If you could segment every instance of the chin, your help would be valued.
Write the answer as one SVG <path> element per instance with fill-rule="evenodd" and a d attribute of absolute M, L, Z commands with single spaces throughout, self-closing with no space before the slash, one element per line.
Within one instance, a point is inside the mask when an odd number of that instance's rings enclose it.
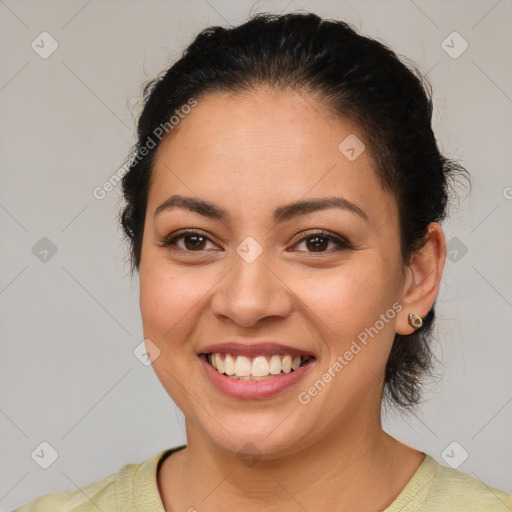
<path fill-rule="evenodd" d="M 265 410 L 258 413 L 253 412 L 227 413 L 222 415 L 224 419 L 220 425 L 208 415 L 201 427 L 215 445 L 242 458 L 248 457 L 272 459 L 281 457 L 285 454 L 295 452 L 294 448 L 299 446 L 311 427 L 301 418 L 297 421 L 298 415 L 291 414 L 278 411 Z"/>

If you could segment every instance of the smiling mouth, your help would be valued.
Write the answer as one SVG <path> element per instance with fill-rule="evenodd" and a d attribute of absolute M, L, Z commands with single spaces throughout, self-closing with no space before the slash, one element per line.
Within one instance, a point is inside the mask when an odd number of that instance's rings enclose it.
<path fill-rule="evenodd" d="M 219 373 L 234 380 L 255 381 L 274 379 L 294 372 L 315 360 L 314 356 L 304 356 L 278 355 L 276 354 L 269 357 L 262 355 L 254 357 L 249 357 L 241 355 L 232 355 L 228 353 L 204 353 L 199 355 L 202 357 Z"/>

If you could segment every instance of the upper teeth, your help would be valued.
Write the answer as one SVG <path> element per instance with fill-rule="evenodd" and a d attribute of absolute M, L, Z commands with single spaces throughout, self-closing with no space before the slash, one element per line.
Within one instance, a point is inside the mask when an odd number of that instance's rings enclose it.
<path fill-rule="evenodd" d="M 296 370 L 300 367 L 301 363 L 307 361 L 307 357 L 302 358 L 298 356 L 294 358 L 290 355 L 274 355 L 268 359 L 263 355 L 255 357 L 251 360 L 250 358 L 241 355 L 235 356 L 226 353 L 223 359 L 220 353 L 213 353 L 208 355 L 208 360 L 219 373 L 223 373 L 240 377 L 247 377 L 251 376 L 258 377 L 262 377 L 270 375 L 277 375 L 283 372 L 288 375 L 292 370 Z"/>

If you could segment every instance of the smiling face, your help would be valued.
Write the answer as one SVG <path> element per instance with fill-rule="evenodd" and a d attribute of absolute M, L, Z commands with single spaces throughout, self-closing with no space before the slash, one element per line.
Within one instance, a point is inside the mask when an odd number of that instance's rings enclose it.
<path fill-rule="evenodd" d="M 397 207 L 394 198 L 382 187 L 367 149 L 352 161 L 337 148 L 350 135 L 355 135 L 368 147 L 364 133 L 352 123 L 331 117 L 317 99 L 294 92 L 277 92 L 261 89 L 248 93 L 212 93 L 205 95 L 158 149 L 149 192 L 140 264 L 140 302 L 144 334 L 161 351 L 152 366 L 165 389 L 185 415 L 188 432 L 208 440 L 211 444 L 236 452 L 248 442 L 270 457 L 330 439 L 344 431 L 363 431 L 378 421 L 385 366 L 395 333 L 396 305 L 402 298 L 403 284 Z M 208 346 L 227 342 L 236 345 L 214 349 L 222 354 L 230 351 L 236 361 L 237 347 L 272 341 L 290 349 L 264 345 L 247 354 L 251 362 L 259 351 L 270 361 L 272 353 L 314 356 L 307 365 L 286 376 L 273 376 L 259 382 L 238 381 L 219 374 L 207 361 Z M 290 203 L 335 198 L 326 208 L 286 208 Z M 269 384 L 270 380 L 287 379 L 287 385 Z M 210 203 L 193 205 L 183 197 Z M 196 232 L 176 238 L 187 228 Z"/>

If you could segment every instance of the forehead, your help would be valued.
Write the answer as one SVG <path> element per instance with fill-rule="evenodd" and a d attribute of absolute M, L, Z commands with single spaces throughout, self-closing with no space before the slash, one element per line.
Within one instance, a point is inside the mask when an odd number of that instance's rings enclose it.
<path fill-rule="evenodd" d="M 173 194 L 196 195 L 202 198 L 236 204 L 238 210 L 241 201 L 266 202 L 272 199 L 276 204 L 314 196 L 339 195 L 352 202 L 366 205 L 370 216 L 373 209 L 382 216 L 382 208 L 395 209 L 389 193 L 382 187 L 375 172 L 373 160 L 365 147 L 368 143 L 364 133 L 355 123 L 335 117 L 319 99 L 295 91 L 277 91 L 261 89 L 242 93 L 210 93 L 196 99 L 198 104 L 183 117 L 167 139 L 161 143 L 156 155 L 148 204 L 149 209 Z"/>

